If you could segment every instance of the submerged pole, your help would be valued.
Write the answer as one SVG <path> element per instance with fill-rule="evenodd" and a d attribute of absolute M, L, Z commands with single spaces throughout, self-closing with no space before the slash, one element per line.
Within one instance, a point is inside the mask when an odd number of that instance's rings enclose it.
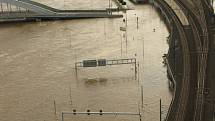
<path fill-rule="evenodd" d="M 57 112 L 56 107 L 56 103 L 54 99 L 54 113 L 56 117 Z"/>
<path fill-rule="evenodd" d="M 1 11 L 3 14 L 3 7 L 2 3 L 0 3 L 1 7 Z"/>
<path fill-rule="evenodd" d="M 70 105 L 72 105 L 72 95 L 71 84 L 70 85 Z"/>
<path fill-rule="evenodd" d="M 77 63 L 75 63 L 75 72 L 76 78 L 78 78 L 77 65 Z"/>
<path fill-rule="evenodd" d="M 126 28 L 128 26 L 128 22 L 127 11 L 125 11 L 126 17 Z"/>
<path fill-rule="evenodd" d="M 137 63 L 135 58 L 135 80 L 137 80 Z"/>
<path fill-rule="evenodd" d="M 160 121 L 162 121 L 162 102 L 160 98 Z"/>
<path fill-rule="evenodd" d="M 62 115 L 61 119 L 62 117 L 62 121 L 64 121 L 64 112 L 62 112 L 61 117 Z"/>
<path fill-rule="evenodd" d="M 56 102 L 54 99 L 54 113 L 56 121 L 58 121 L 57 113 Z"/>
<path fill-rule="evenodd" d="M 6 2 L 7 6 L 6 4 L 7 8 L 7 12 L 9 12 L 9 4 L 7 3 Z"/>
<path fill-rule="evenodd" d="M 137 17 L 137 29 L 139 29 L 139 17 Z"/>
<path fill-rule="evenodd" d="M 10 10 L 10 12 L 12 12 L 12 8 L 11 4 L 9 4 Z"/>
<path fill-rule="evenodd" d="M 141 104 L 143 110 L 143 86 L 141 86 Z"/>

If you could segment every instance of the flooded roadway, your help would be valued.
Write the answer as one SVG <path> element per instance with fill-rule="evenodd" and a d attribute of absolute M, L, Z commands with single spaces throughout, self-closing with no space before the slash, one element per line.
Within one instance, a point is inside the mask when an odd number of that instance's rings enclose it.
<path fill-rule="evenodd" d="M 168 87 L 168 80 L 166 76 L 166 69 L 162 63 L 162 54 L 167 53 L 168 47 L 166 40 L 169 34 L 163 22 L 159 17 L 154 8 L 148 5 L 140 5 L 135 6 L 136 10 L 127 11 L 128 24 L 127 29 L 127 42 L 125 32 L 120 31 L 119 27 L 126 26 L 123 18 L 113 19 L 93 19 L 32 23 L 9 24 L 0 26 L 0 115 L 2 121 L 9 121 L 13 120 L 20 121 L 51 121 L 56 120 L 53 102 L 56 101 L 57 113 L 57 119 L 60 121 L 61 111 L 71 111 L 75 109 L 78 111 L 85 111 L 89 108 L 92 112 L 101 110 L 115 112 L 138 112 L 138 102 L 141 102 L 140 90 L 138 87 L 138 80 L 134 80 L 134 65 L 129 65 L 111 66 L 95 68 L 82 68 L 78 69 L 78 77 L 76 77 L 74 66 L 76 61 L 81 61 L 85 59 L 109 59 L 132 58 L 136 57 L 139 62 L 139 80 L 143 87 L 144 97 L 143 120 L 148 121 L 155 121 L 159 120 L 159 99 L 162 99 L 164 106 L 163 110 L 167 110 L 172 97 Z M 138 121 L 140 117 L 130 116 L 66 116 L 64 121 L 101 121 Z M 86 7 L 85 0 L 83 3 L 78 5 L 82 8 Z M 88 7 L 95 6 L 101 7 L 100 4 L 89 4 Z M 137 27 L 137 17 L 139 17 L 138 30 Z M 56 5 L 59 5 L 56 0 Z M 76 3 L 74 7 L 77 8 Z"/>

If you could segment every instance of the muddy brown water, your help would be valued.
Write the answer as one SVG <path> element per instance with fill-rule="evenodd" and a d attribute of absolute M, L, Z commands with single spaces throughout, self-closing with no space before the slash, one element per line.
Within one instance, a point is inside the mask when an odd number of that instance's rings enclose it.
<path fill-rule="evenodd" d="M 0 113 L 1 121 L 48 121 L 61 120 L 61 111 L 71 111 L 75 109 L 78 111 L 85 111 L 89 108 L 92 112 L 101 110 L 108 112 L 138 112 L 138 107 L 141 103 L 140 89 L 138 86 L 138 80 L 143 87 L 144 106 L 143 107 L 143 120 L 148 121 L 155 121 L 159 120 L 159 100 L 161 97 L 163 104 L 163 111 L 166 113 L 172 97 L 168 87 L 168 80 L 166 76 L 166 69 L 162 63 L 162 55 L 168 52 L 168 46 L 166 40 L 169 34 L 166 27 L 153 7 L 148 5 L 137 5 L 134 10 L 127 11 L 127 40 L 125 33 L 118 28 L 126 26 L 122 18 L 110 19 L 103 18 L 101 19 L 92 19 L 44 22 L 12 24 L 0 25 Z M 87 59 L 102 59 L 137 58 L 139 64 L 138 79 L 134 79 L 134 65 L 121 65 L 91 68 L 79 68 L 77 77 L 74 67 L 75 62 Z M 132 116 L 116 116 L 109 115 L 99 116 L 93 115 L 89 116 L 85 115 L 66 115 L 64 121 L 98 121 L 102 120 L 107 121 L 138 121 L 140 117 Z M 104 6 L 94 0 L 92 4 L 85 4 L 91 0 L 87 0 L 78 5 L 73 1 L 65 5 L 83 8 L 92 7 L 100 8 Z M 47 4 L 51 3 L 57 7 L 60 0 L 51 2 L 47 0 Z M 57 117 L 54 113 L 54 99 L 56 101 Z M 137 28 L 137 17 L 139 18 L 138 29 Z"/>

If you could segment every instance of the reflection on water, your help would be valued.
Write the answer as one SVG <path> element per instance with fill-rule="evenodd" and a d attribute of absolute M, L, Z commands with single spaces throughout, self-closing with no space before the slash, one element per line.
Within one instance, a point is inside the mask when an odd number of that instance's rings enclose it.
<path fill-rule="evenodd" d="M 154 9 L 148 5 L 135 6 L 136 10 L 127 11 L 127 40 L 124 32 L 118 28 L 126 26 L 124 21 L 123 23 L 123 18 L 111 19 L 91 19 L 79 20 L 30 23 L 24 24 L 1 25 L 0 34 L 0 116 L 2 121 L 9 121 L 13 120 L 20 121 L 51 121 L 56 120 L 53 102 L 56 101 L 57 117 L 60 121 L 61 111 L 71 111 L 76 108 L 79 111 L 85 111 L 89 109 L 93 111 L 97 111 L 101 109 L 105 111 L 118 112 L 138 112 L 138 105 L 141 101 L 140 94 L 140 89 L 138 86 L 143 85 L 144 104 L 143 113 L 144 120 L 156 121 L 159 120 L 159 99 L 162 98 L 163 104 L 168 108 L 172 96 L 168 88 L 168 80 L 166 76 L 166 69 L 162 63 L 162 55 L 167 52 L 168 46 L 166 42 L 166 37 L 168 37 L 168 32 L 164 24 Z M 139 63 L 138 80 L 134 79 L 134 65 L 129 65 L 111 66 L 95 68 L 86 68 L 78 69 L 78 77 L 76 77 L 75 62 L 90 59 L 110 59 L 133 58 L 136 57 Z M 131 120 L 137 121 L 139 117 L 121 116 L 66 116 L 65 121 L 73 120 L 78 121 L 85 120 L 89 121 L 112 120 L 122 121 Z M 138 29 L 137 26 L 137 17 L 139 17 Z"/>
<path fill-rule="evenodd" d="M 93 85 L 97 85 L 97 84 L 105 86 L 106 85 L 108 80 L 104 78 L 95 79 L 91 78 L 92 79 L 89 78 L 87 79 L 83 79 L 85 82 L 86 87 Z"/>
<path fill-rule="evenodd" d="M 119 77 L 117 78 L 107 78 L 109 79 L 105 78 L 84 78 L 81 80 L 85 83 L 86 87 L 95 86 L 95 85 L 106 86 L 108 84 L 115 83 L 119 83 L 117 84 L 122 83 L 126 83 L 130 81 L 134 81 L 135 79 L 135 77 L 127 77 L 129 78 L 121 77 L 121 78 Z"/>

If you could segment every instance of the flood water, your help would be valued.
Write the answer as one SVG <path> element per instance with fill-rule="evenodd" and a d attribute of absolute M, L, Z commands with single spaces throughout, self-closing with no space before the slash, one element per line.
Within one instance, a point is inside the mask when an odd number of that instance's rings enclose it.
<path fill-rule="evenodd" d="M 138 107 L 141 107 L 141 93 L 140 85 L 143 85 L 143 107 L 142 112 L 144 121 L 159 121 L 159 100 L 162 99 L 162 110 L 166 113 L 172 97 L 168 87 L 168 80 L 166 76 L 166 69 L 163 65 L 162 55 L 168 52 L 167 38 L 169 34 L 166 27 L 153 7 L 149 5 L 137 5 L 134 10 L 127 11 L 127 15 L 122 18 L 108 19 L 109 18 L 59 21 L 11 24 L 0 25 L 0 113 L 1 121 L 52 121 L 61 120 L 61 111 L 71 112 L 74 108 L 78 111 L 85 111 L 89 109 L 92 111 L 98 111 L 101 109 L 106 112 L 131 112 L 138 113 Z M 90 68 L 78 68 L 76 76 L 75 63 L 87 59 L 120 59 L 122 58 L 136 58 L 139 63 L 138 79 L 135 80 L 134 65 L 121 65 Z M 93 115 L 89 116 L 85 115 L 67 115 L 63 118 L 67 121 L 139 121 L 139 116 L 131 116 L 103 115 L 105 116 Z M 93 5 L 95 9 L 103 7 L 107 3 L 101 3 L 101 0 L 93 0 L 93 4 L 90 0 L 82 1 L 78 1 L 79 5 L 73 0 L 73 4 L 65 4 L 75 8 L 91 8 Z M 120 27 L 126 27 L 126 22 L 122 21 L 127 16 L 127 33 L 120 31 Z M 47 4 L 51 3 L 57 7 L 60 0 L 50 1 L 47 0 Z M 54 101 L 56 102 L 57 116 L 55 116 Z M 138 18 L 138 28 L 137 25 L 137 16 Z"/>

